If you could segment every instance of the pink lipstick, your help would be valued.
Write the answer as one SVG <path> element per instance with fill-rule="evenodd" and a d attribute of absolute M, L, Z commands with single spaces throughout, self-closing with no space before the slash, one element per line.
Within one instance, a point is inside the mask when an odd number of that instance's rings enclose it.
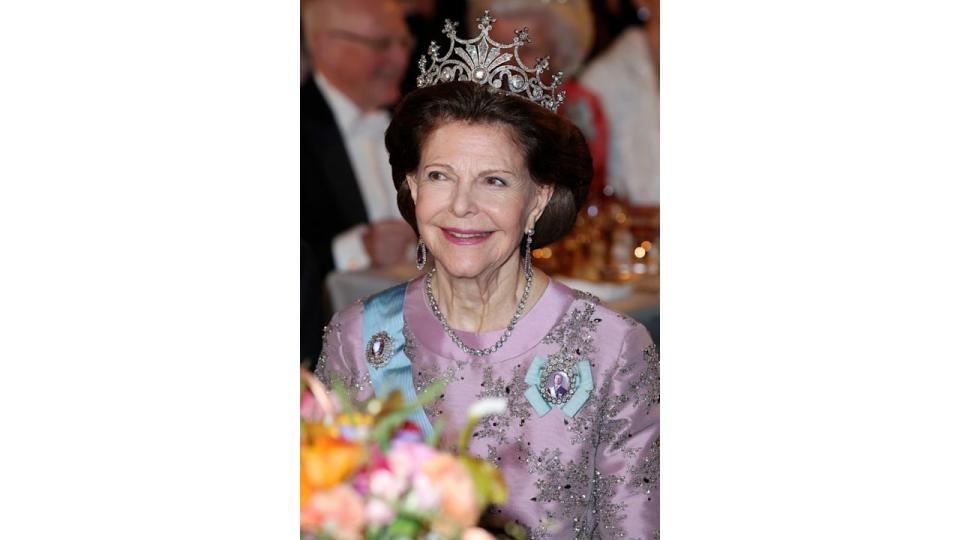
<path fill-rule="evenodd" d="M 442 228 L 443 233 L 445 238 L 453 244 L 462 245 L 475 245 L 483 243 L 492 235 L 492 231 L 470 230 L 455 228 Z"/>

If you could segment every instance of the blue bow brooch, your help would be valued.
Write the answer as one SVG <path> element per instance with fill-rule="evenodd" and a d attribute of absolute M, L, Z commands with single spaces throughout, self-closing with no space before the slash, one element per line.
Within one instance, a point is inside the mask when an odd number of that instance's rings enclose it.
<path fill-rule="evenodd" d="M 554 408 L 558 408 L 569 417 L 573 417 L 587 401 L 590 393 L 594 387 L 590 363 L 588 359 L 563 358 L 559 353 L 547 357 L 535 356 L 525 376 L 525 383 L 529 386 L 524 394 L 539 416 L 543 416 Z"/>

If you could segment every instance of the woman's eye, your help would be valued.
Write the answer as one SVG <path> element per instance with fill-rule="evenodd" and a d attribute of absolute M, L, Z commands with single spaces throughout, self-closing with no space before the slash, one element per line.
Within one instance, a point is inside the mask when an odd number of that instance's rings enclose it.
<path fill-rule="evenodd" d="M 437 171 L 431 171 L 427 173 L 427 176 L 429 180 L 441 180 L 443 177 L 442 173 L 441 173 Z"/>
<path fill-rule="evenodd" d="M 486 180 L 488 184 L 496 186 L 506 186 L 507 184 L 505 180 L 499 177 L 487 177 L 487 179 Z"/>

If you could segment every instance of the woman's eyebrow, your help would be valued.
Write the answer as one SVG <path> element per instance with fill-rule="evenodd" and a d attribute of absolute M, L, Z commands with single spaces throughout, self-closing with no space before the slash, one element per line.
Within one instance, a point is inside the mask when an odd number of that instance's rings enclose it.
<path fill-rule="evenodd" d="M 452 166 L 446 163 L 440 162 L 432 162 L 423 165 L 423 168 L 430 167 L 439 167 L 451 170 L 453 170 Z"/>
<path fill-rule="evenodd" d="M 505 173 L 512 176 L 516 176 L 516 173 L 514 171 L 506 169 L 487 169 L 489 170 L 484 170 L 479 173 L 480 176 L 495 174 L 501 174 Z"/>

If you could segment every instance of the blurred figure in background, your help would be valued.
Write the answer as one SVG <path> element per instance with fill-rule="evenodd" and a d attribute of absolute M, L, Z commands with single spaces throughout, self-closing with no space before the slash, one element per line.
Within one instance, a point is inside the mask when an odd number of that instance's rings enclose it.
<path fill-rule="evenodd" d="M 409 226 L 400 218 L 384 141 L 389 114 L 383 109 L 399 100 L 401 81 L 405 73 L 414 40 L 407 28 L 401 7 L 394 0 L 303 0 L 301 4 L 304 37 L 312 71 L 301 85 L 301 240 L 315 260 L 314 270 L 320 283 L 329 271 L 388 266 L 403 260 L 412 249 L 415 238 Z M 301 357 L 315 358 L 319 350 L 302 350 Z M 320 321 L 326 321 L 330 314 L 321 307 Z"/>
<path fill-rule="evenodd" d="M 423 55 L 427 55 L 428 46 L 432 40 L 442 44 L 447 39 L 442 30 L 443 21 L 447 19 L 460 24 L 460 28 L 464 28 L 464 22 L 466 10 L 466 0 L 398 0 L 404 9 L 407 26 L 416 38 L 416 45 L 410 56 L 409 67 L 401 85 L 401 90 L 404 95 L 416 89 L 416 78 L 421 73 L 415 62 Z"/>
<path fill-rule="evenodd" d="M 302 86 L 311 71 L 310 62 L 307 54 L 302 25 L 302 19 L 301 21 L 300 44 L 300 58 L 301 74 L 300 81 Z"/>
<path fill-rule="evenodd" d="M 300 262 L 301 266 L 300 279 L 300 322 L 301 326 L 300 341 L 300 363 L 306 368 L 310 369 L 314 366 L 321 347 L 321 329 L 326 319 L 321 322 L 321 300 L 323 296 L 321 279 L 323 276 L 319 274 L 316 258 L 310 245 L 301 240 Z"/>
<path fill-rule="evenodd" d="M 511 43 L 514 29 L 527 27 L 538 39 L 521 49 L 521 60 L 528 66 L 534 65 L 538 57 L 550 56 L 550 72 L 563 71 L 567 98 L 559 112 L 580 128 L 588 142 L 594 165 L 594 180 L 590 190 L 595 194 L 614 195 L 632 205 L 659 206 L 659 85 L 658 80 L 659 0 L 593 0 L 597 23 L 589 0 L 469 0 L 467 22 L 468 31 L 477 34 L 475 19 L 487 9 L 498 22 L 491 37 L 502 42 Z M 594 46 L 598 30 L 602 30 L 609 48 L 597 50 Z M 592 51 L 601 53 L 584 66 L 584 61 Z"/>
<path fill-rule="evenodd" d="M 550 71 L 564 71 L 564 79 L 576 75 L 592 46 L 594 34 L 593 19 L 588 3 L 584 0 L 471 0 L 468 6 L 467 29 L 473 37 L 478 34 L 476 19 L 487 9 L 496 21 L 490 36 L 503 43 L 512 43 L 515 29 L 527 27 L 532 41 L 520 49 L 520 58 L 527 67 L 533 67 L 538 57 L 550 56 Z"/>
<path fill-rule="evenodd" d="M 582 76 L 582 83 L 599 95 L 610 126 L 610 143 L 608 148 L 606 169 L 607 183 L 615 195 L 636 205 L 659 206 L 659 0 L 623 0 L 611 3 L 619 6 L 618 19 L 626 25 L 624 29 L 609 47 L 589 63 Z"/>

